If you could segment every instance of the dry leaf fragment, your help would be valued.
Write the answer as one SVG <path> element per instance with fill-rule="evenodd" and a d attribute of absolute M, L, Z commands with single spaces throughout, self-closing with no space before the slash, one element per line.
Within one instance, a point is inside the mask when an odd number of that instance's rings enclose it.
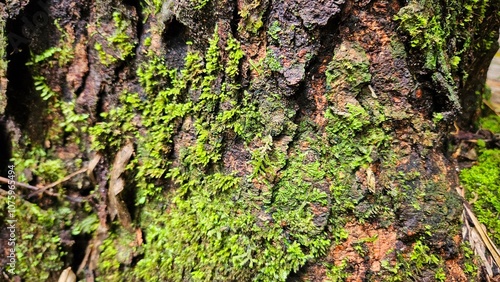
<path fill-rule="evenodd" d="M 87 174 L 90 179 L 91 179 L 92 183 L 96 184 L 97 182 L 96 180 L 93 172 L 95 168 L 99 162 L 102 156 L 98 153 L 97 153 L 88 164 Z"/>
<path fill-rule="evenodd" d="M 120 176 L 125 170 L 125 168 L 129 161 L 134 151 L 133 144 L 129 142 L 123 147 L 119 150 L 115 157 L 112 168 L 110 176 L 110 180 L 108 192 L 108 196 L 109 202 L 108 209 L 110 216 L 112 220 L 118 215 L 118 219 L 123 226 L 131 231 L 131 218 L 125 203 L 121 198 L 119 194 L 123 191 L 125 184 L 123 180 Z"/>
<path fill-rule="evenodd" d="M 58 282 L 75 282 L 76 280 L 76 276 L 72 270 L 71 267 L 69 267 L 62 271 L 62 272 L 58 280 Z"/>

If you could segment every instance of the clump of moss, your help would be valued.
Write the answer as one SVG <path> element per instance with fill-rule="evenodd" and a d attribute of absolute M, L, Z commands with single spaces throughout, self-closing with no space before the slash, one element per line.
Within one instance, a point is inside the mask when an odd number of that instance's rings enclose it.
<path fill-rule="evenodd" d="M 461 181 L 467 192 L 466 196 L 469 201 L 473 201 L 472 205 L 474 209 L 474 212 L 480 222 L 484 224 L 497 245 L 500 245 L 500 223 L 498 219 L 500 216 L 500 149 L 480 149 L 480 153 L 478 159 L 478 164 L 468 169 L 464 169 L 460 174 Z"/>
<path fill-rule="evenodd" d="M 500 133 L 500 116 L 496 115 L 490 115 L 480 119 L 479 123 L 480 123 L 481 128 L 489 130 L 494 133 Z"/>
<path fill-rule="evenodd" d="M 122 15 L 119 11 L 115 11 L 112 15 L 115 29 L 113 33 L 108 35 L 102 35 L 107 36 L 106 41 L 96 42 L 95 41 L 94 48 L 97 52 L 97 53 L 102 64 L 108 66 L 119 61 L 122 61 L 133 54 L 134 49 L 137 42 L 131 40 L 131 39 L 127 32 L 130 26 L 130 23 L 124 19 Z"/>
<path fill-rule="evenodd" d="M 6 22 L 3 17 L 0 20 L 0 79 L 2 79 L 2 81 L 0 81 L 0 85 L 2 86 L 2 90 L 0 90 L 0 115 L 3 115 L 4 113 L 5 108 L 7 104 L 7 98 L 5 94 L 5 87 L 3 79 L 6 77 L 7 73 L 8 62 L 6 57 L 7 44 L 8 44 L 6 35 L 5 34 L 5 24 Z"/>
<path fill-rule="evenodd" d="M 424 0 L 413 0 L 404 6 L 393 19 L 399 23 L 399 29 L 408 37 L 410 44 L 410 54 L 415 56 L 425 71 L 432 74 L 432 78 L 437 88 L 442 90 L 453 104 L 454 110 L 461 108 L 457 94 L 457 86 L 455 81 L 458 77 L 466 81 L 468 74 L 464 71 L 471 62 L 466 54 L 474 50 L 490 50 L 496 40 L 492 35 L 480 42 L 474 42 L 476 36 L 475 31 L 479 30 L 486 18 L 486 12 L 491 6 L 491 2 L 485 1 L 470 0 L 461 2 L 451 1 L 445 1 L 444 5 Z"/>
<path fill-rule="evenodd" d="M 500 149 L 495 148 L 489 149 L 485 147 L 485 143 L 478 139 L 478 144 L 482 143 L 484 145 L 479 147 L 479 155 L 477 164 L 467 169 L 462 170 L 460 174 L 461 183 L 465 186 L 467 199 L 474 202 L 472 204 L 474 212 L 481 223 L 485 224 L 494 241 L 498 246 L 500 243 L 500 223 L 497 219 L 500 215 Z M 480 118 L 480 124 L 482 128 L 487 129 L 495 133 L 500 133 L 500 118 L 495 115 Z"/>
<path fill-rule="evenodd" d="M 275 72 L 278 72 L 283 70 L 283 65 L 282 67 L 281 59 L 278 57 L 276 55 L 273 49 L 269 48 L 268 48 L 266 52 L 266 56 L 263 62 L 268 69 Z"/>
<path fill-rule="evenodd" d="M 477 260 L 478 259 L 475 255 L 468 242 L 465 242 L 461 244 L 460 248 L 463 253 L 464 272 L 470 277 L 470 281 L 476 281 L 472 278 L 477 276 L 479 268 L 478 266 L 479 264 Z"/>
<path fill-rule="evenodd" d="M 182 163 L 180 167 L 170 168 L 165 176 L 176 182 L 179 187 L 171 196 L 168 214 L 154 216 L 155 224 L 149 226 L 147 231 L 149 244 L 145 246 L 145 258 L 138 262 L 136 274 L 143 279 L 162 279 L 208 281 L 215 279 L 235 280 L 284 281 L 290 272 L 295 271 L 307 261 L 325 251 L 329 243 L 312 222 L 312 214 L 308 205 L 303 206 L 309 201 L 318 201 L 302 193 L 294 192 L 292 183 L 286 184 L 285 179 L 274 188 L 269 187 L 269 192 L 261 195 L 252 185 L 253 180 L 237 177 L 234 172 L 220 172 L 221 146 L 221 137 L 228 132 L 233 132 L 247 142 L 251 142 L 264 128 L 259 113 L 249 100 L 248 94 L 239 95 L 239 86 L 232 82 L 237 74 L 237 66 L 243 54 L 237 41 L 229 39 L 225 50 L 229 52 L 227 66 L 224 71 L 228 84 L 223 85 L 218 92 L 213 89 L 216 76 L 221 72 L 218 45 L 219 39 L 215 33 L 205 57 L 204 73 L 192 77 L 197 79 L 191 86 L 191 90 L 199 88 L 200 94 L 190 113 L 196 117 L 193 126 L 197 137 L 194 144 L 185 148 L 181 155 Z M 278 163 L 277 159 L 255 154 L 252 163 L 256 177 Z M 189 60 L 199 63 L 188 55 L 183 75 L 191 77 L 192 73 L 199 73 L 203 66 L 197 63 L 197 68 L 189 70 Z M 289 168 L 290 182 L 300 168 L 298 164 Z M 150 265 L 159 265 L 162 271 L 158 273 L 151 273 Z M 274 155 L 271 148 L 266 152 L 263 148 L 255 152 Z M 283 200 L 272 203 L 273 191 L 277 191 L 276 197 Z M 299 204 L 291 200 L 298 196 L 305 197 Z M 284 232 L 282 224 L 289 226 L 290 231 Z M 278 206 L 293 205 L 297 210 Z M 259 206 L 258 202 L 270 204 L 264 208 Z M 272 146 L 272 139 L 269 135 L 267 146 Z M 308 232 L 314 232 L 317 236 L 311 237 Z M 304 183 L 304 189 L 313 189 Z M 206 171 L 211 166 L 215 171 Z M 321 198 L 317 193 L 312 196 Z M 281 210 L 290 210 L 283 214 Z"/>
<path fill-rule="evenodd" d="M 326 165 L 328 176 L 332 179 L 331 190 L 334 201 L 332 208 L 333 216 L 336 220 L 335 225 L 339 223 L 336 219 L 354 214 L 361 221 L 386 212 L 383 203 L 379 208 L 377 203 L 372 203 L 372 208 L 364 210 L 359 203 L 365 197 L 359 188 L 355 177 L 357 170 L 368 171 L 371 163 L 375 161 L 374 156 L 382 156 L 387 148 L 390 137 L 384 133 L 383 129 L 375 125 L 380 125 L 384 120 L 384 115 L 377 113 L 371 115 L 362 106 L 347 104 L 348 113 L 336 113 L 328 109 L 325 117 L 328 121 L 325 138 L 320 141 L 322 159 L 329 160 Z M 381 195 L 377 195 L 377 199 L 381 200 L 385 198 Z M 375 186 L 370 185 L 370 189 L 375 193 Z"/>
<path fill-rule="evenodd" d="M 68 248 L 62 244 L 60 235 L 62 231 L 68 228 L 71 224 L 72 214 L 71 210 L 67 207 L 61 206 L 54 209 L 44 210 L 37 205 L 17 199 L 15 204 L 16 234 L 17 234 L 15 247 L 17 260 L 16 269 L 16 274 L 24 279 L 32 281 L 39 280 L 55 280 L 65 265 L 65 258 Z M 3 210 L 2 214 L 6 214 L 7 197 L 0 197 L 0 210 Z"/>
<path fill-rule="evenodd" d="M 141 252 L 141 248 L 137 242 L 136 233 L 132 233 L 125 229 L 118 226 L 112 225 L 108 236 L 99 247 L 100 252 L 96 272 L 96 281 L 120 281 L 129 280 L 133 275 L 133 266 L 132 268 L 133 259 L 137 254 Z"/>
<path fill-rule="evenodd" d="M 190 0 L 192 5 L 194 5 L 194 9 L 196 10 L 200 10 L 204 8 L 210 1 L 211 0 Z"/>
<path fill-rule="evenodd" d="M 430 247 L 424 242 L 425 238 L 420 238 L 413 244 L 413 248 L 411 252 L 405 254 L 401 253 L 396 253 L 396 261 L 392 264 L 385 260 L 380 263 L 384 271 L 387 275 L 385 281 L 398 282 L 412 280 L 421 276 L 423 272 L 427 272 L 429 277 L 431 274 L 435 280 L 433 281 L 446 281 L 446 273 L 444 269 L 444 262 L 438 255 L 432 252 Z"/>
<path fill-rule="evenodd" d="M 320 165 L 294 148 L 287 157 L 287 150 L 297 127 L 291 120 L 296 112 L 283 107 L 283 97 L 264 93 L 256 100 L 251 92 L 241 91 L 237 82 L 240 62 L 244 54 L 237 39 L 229 37 L 223 50 L 216 29 L 204 57 L 198 52 L 188 52 L 183 70 L 169 69 L 161 59 L 152 59 L 150 64 L 141 66 L 137 72 L 144 93 L 124 93 L 120 99 L 121 106 L 103 115 L 105 121 L 91 128 L 95 148 L 107 152 L 116 152 L 128 138 L 136 143 L 136 156 L 128 167 L 136 182 L 136 202 L 141 222 L 149 222 L 142 227 L 146 235 L 143 256 L 133 271 L 133 276 L 145 280 L 181 280 L 210 281 L 214 279 L 233 280 L 284 281 L 290 273 L 296 271 L 308 261 L 324 254 L 331 241 L 323 230 L 326 218 L 322 224 L 313 210 L 328 208 L 328 196 L 315 182 L 325 182 L 325 174 L 319 171 Z M 253 146 L 248 164 L 253 170 L 252 176 L 243 177 L 238 174 L 242 172 L 224 170 L 222 162 L 225 138 L 241 141 L 246 146 Z M 166 156 L 171 155 L 174 135 L 181 125 L 184 133 L 190 134 L 190 141 L 180 144 L 176 166 Z M 106 243 L 103 255 L 111 256 L 118 252 L 112 245 Z M 117 266 L 115 261 L 102 271 L 110 274 Z M 177 189 L 164 192 L 165 182 Z M 280 134 L 289 136 L 279 142 Z M 278 110 L 280 119 L 272 116 Z M 282 177 L 275 178 L 280 169 Z M 220 85 L 219 75 L 225 78 Z M 221 52 L 227 52 L 227 56 L 221 56 Z"/>
<path fill-rule="evenodd" d="M 327 71 L 325 72 L 327 85 L 327 89 L 332 92 L 331 96 L 336 94 L 333 92 L 346 91 L 355 95 L 359 94 L 363 85 L 370 82 L 371 78 L 371 75 L 369 71 L 369 61 L 367 56 L 362 47 L 355 43 L 345 42 L 335 49 L 333 60 L 328 65 Z"/>
<path fill-rule="evenodd" d="M 238 26 L 238 31 L 244 35 L 252 35 L 257 34 L 259 30 L 263 27 L 264 24 L 262 18 L 266 10 L 262 2 L 258 0 L 254 0 L 249 3 L 246 0 L 238 12 L 242 19 L 241 20 Z"/>

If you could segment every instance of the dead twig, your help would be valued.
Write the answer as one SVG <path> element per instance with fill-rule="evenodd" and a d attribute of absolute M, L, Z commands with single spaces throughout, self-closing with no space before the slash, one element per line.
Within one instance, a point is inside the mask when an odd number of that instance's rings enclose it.
<path fill-rule="evenodd" d="M 15 181 L 9 180 L 11 179 L 5 178 L 0 176 L 0 183 L 9 184 L 9 183 L 12 184 L 13 182 L 16 187 L 20 187 L 36 191 L 40 189 L 41 188 L 37 187 L 27 184 Z"/>
<path fill-rule="evenodd" d="M 37 195 L 37 194 L 46 192 L 48 188 L 49 189 L 52 188 L 62 183 L 67 181 L 75 176 L 85 172 L 89 169 L 87 168 L 83 168 L 61 179 L 54 182 L 39 189 L 30 195 L 29 196 L 29 197 Z"/>
<path fill-rule="evenodd" d="M 0 176 L 0 183 L 9 184 L 13 183 L 16 187 L 20 187 L 31 190 L 36 191 L 28 196 L 30 197 L 36 195 L 40 193 L 44 193 L 50 196 L 56 197 L 60 197 L 60 195 L 49 190 L 48 189 L 52 188 L 64 182 L 65 182 L 79 174 L 86 172 L 89 168 L 83 168 L 57 181 L 43 187 L 38 187 L 23 183 L 11 180 L 7 178 Z M 73 202 L 81 202 L 87 199 L 87 197 L 75 197 L 65 196 L 65 198 Z"/>

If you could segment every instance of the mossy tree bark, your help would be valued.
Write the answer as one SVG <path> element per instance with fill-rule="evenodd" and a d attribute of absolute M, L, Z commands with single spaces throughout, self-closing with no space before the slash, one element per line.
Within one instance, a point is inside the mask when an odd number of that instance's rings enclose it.
<path fill-rule="evenodd" d="M 87 1 L 13 1 L 1 2 L 4 46 L 0 85 L 0 169 L 6 173 L 10 164 L 15 165 L 18 180 L 43 187 L 93 162 L 92 173 L 78 175 L 43 194 L 17 188 L 18 237 L 16 275 L 28 281 L 44 278 L 53 281 L 67 265 L 87 279 L 119 281 L 326 281 L 380 281 L 466 281 L 477 274 L 460 237 L 462 202 L 456 192 L 457 172 L 447 136 L 455 124 L 463 129 L 472 129 L 479 114 L 487 67 L 497 48 L 500 4 L 497 0 L 431 1 L 352 1 L 336 0 L 314 1 L 228 0 L 136 1 L 99 0 Z M 7 253 L 8 232 L 2 228 L 0 241 Z M 2 259 L 2 270 L 9 275 L 7 261 Z M 2 196 L 2 210 L 7 211 L 7 198 Z"/>

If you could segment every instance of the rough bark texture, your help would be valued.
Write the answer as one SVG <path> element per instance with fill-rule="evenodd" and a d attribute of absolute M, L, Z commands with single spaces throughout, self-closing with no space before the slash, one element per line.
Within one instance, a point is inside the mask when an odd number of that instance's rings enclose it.
<path fill-rule="evenodd" d="M 429 1 L 353 1 L 335 0 L 313 1 L 237 0 L 125 1 L 111 0 L 38 2 L 33 0 L 0 2 L 4 41 L 0 69 L 0 170 L 6 172 L 11 157 L 19 180 L 42 187 L 98 160 L 92 174 L 81 174 L 42 194 L 17 188 L 18 238 L 16 276 L 28 281 L 42 280 L 55 281 L 62 270 L 71 265 L 80 278 L 99 281 L 464 281 L 481 278 L 460 236 L 461 198 L 456 194 L 457 172 L 447 136 L 454 122 L 461 128 L 472 128 L 479 113 L 487 67 L 498 47 L 499 1 Z M 7 230 L 1 230 L 0 241 L 7 255 Z M 7 260 L 1 259 L 0 269 L 7 274 Z M 6 197 L 0 209 L 6 210 Z"/>

